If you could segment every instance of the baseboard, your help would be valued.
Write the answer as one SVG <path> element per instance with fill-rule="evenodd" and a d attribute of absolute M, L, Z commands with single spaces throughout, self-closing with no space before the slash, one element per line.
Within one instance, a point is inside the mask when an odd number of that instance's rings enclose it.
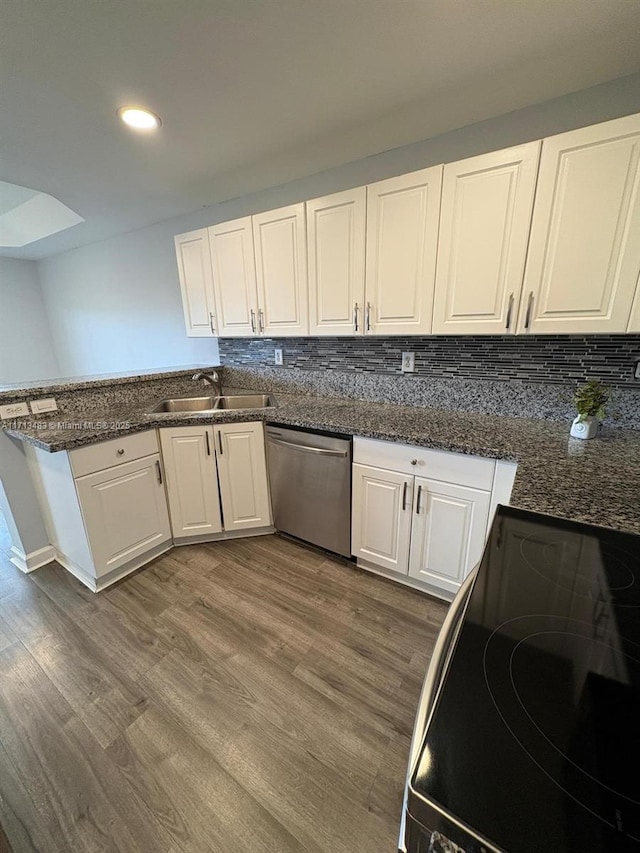
<path fill-rule="evenodd" d="M 272 534 L 276 532 L 273 526 L 266 527 L 232 531 L 225 531 L 215 534 L 203 534 L 195 536 L 189 536 L 178 538 L 174 538 L 174 546 L 179 546 L 212 542 L 241 538 L 247 538 L 257 536 Z"/>
<path fill-rule="evenodd" d="M 356 567 L 378 575 L 394 582 L 401 584 L 449 603 L 453 600 L 455 594 L 437 588 L 409 577 L 375 565 L 359 558 L 356 561 Z"/>
<path fill-rule="evenodd" d="M 24 573 L 29 573 L 55 560 L 56 556 L 54 548 L 50 545 L 27 554 L 13 545 L 11 548 L 11 555 L 10 560 L 18 569 Z"/>

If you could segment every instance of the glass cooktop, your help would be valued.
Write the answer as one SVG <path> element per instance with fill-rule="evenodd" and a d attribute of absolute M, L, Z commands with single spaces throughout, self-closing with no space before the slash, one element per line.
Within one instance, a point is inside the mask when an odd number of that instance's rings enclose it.
<path fill-rule="evenodd" d="M 640 851 L 640 537 L 503 507 L 499 508 L 449 667 L 432 718 L 413 783 L 412 812 L 420 812 L 423 798 L 508 853 Z M 429 811 L 413 815 L 429 829 Z"/>

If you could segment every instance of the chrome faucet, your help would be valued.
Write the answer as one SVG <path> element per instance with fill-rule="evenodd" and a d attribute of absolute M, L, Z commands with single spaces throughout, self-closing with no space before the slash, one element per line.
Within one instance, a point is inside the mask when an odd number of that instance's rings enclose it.
<path fill-rule="evenodd" d="M 217 371 L 214 370 L 208 373 L 201 371 L 194 374 L 192 378 L 195 382 L 201 379 L 212 387 L 217 397 L 222 396 L 222 386 L 220 377 Z"/>

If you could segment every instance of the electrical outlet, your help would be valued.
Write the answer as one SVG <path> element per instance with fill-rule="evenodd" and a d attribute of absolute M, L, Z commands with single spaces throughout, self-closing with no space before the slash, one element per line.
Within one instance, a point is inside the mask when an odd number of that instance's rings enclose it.
<path fill-rule="evenodd" d="M 411 372 L 415 372 L 415 353 L 411 352 L 402 352 L 402 360 L 401 369 L 403 373 Z"/>
<path fill-rule="evenodd" d="M 29 415 L 29 410 L 26 402 L 19 402 L 0 406 L 0 419 L 5 420 L 23 416 Z"/>
<path fill-rule="evenodd" d="M 283 350 L 280 348 L 276 348 L 274 351 L 274 359 L 275 365 L 282 366 L 283 364 Z"/>
<path fill-rule="evenodd" d="M 635 365 L 634 378 L 638 380 L 640 380 L 640 360 L 638 361 L 637 361 Z"/>
<path fill-rule="evenodd" d="M 30 403 L 30 407 L 33 414 L 37 414 L 55 411 L 57 411 L 57 404 L 55 398 L 47 398 L 33 401 Z"/>

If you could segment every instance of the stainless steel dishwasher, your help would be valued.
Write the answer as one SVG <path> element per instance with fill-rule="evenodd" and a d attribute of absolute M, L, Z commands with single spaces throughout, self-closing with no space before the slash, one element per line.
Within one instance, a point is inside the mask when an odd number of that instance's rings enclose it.
<path fill-rule="evenodd" d="M 351 474 L 352 440 L 325 434 L 313 433 L 273 426 L 266 429 L 271 497 L 276 529 L 333 552 L 351 557 Z"/>

